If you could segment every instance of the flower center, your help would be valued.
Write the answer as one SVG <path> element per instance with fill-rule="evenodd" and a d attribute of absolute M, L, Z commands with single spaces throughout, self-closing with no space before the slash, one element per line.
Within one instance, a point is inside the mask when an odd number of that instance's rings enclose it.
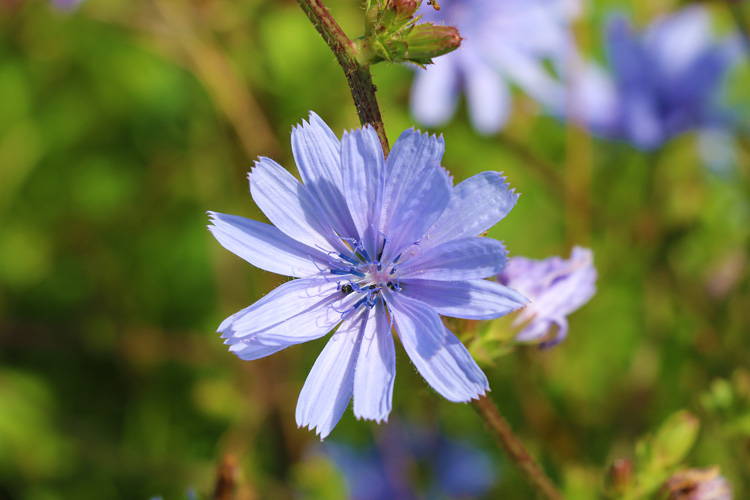
<path fill-rule="evenodd" d="M 372 309 L 381 297 L 381 291 L 386 288 L 392 291 L 401 291 L 399 284 L 397 269 L 398 257 L 388 264 L 384 264 L 379 260 L 382 256 L 382 243 L 376 259 L 369 255 L 361 241 L 349 240 L 342 240 L 351 250 L 350 254 L 334 252 L 329 252 L 329 269 L 323 272 L 330 276 L 335 276 L 339 291 L 343 294 L 359 293 L 363 296 L 354 305 L 353 310 L 362 305 Z"/>

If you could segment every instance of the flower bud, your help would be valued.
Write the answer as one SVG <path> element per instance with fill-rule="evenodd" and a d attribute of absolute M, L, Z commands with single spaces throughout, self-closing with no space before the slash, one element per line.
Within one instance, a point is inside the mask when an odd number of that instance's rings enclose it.
<path fill-rule="evenodd" d="M 382 61 L 399 62 L 407 62 L 422 66 L 432 63 L 432 58 L 449 53 L 459 47 L 461 38 L 456 28 L 449 26 L 437 26 L 430 23 L 417 24 L 421 16 L 414 17 L 421 3 L 421 0 L 388 0 L 382 1 L 370 0 L 367 7 L 365 37 L 357 41 L 358 60 L 362 64 L 371 64 Z"/>
<path fill-rule="evenodd" d="M 633 465 L 631 461 L 626 459 L 618 459 L 610 466 L 609 475 L 609 481 L 613 492 L 618 495 L 622 495 L 629 491 L 632 485 L 633 473 Z"/>
<path fill-rule="evenodd" d="M 406 50 L 403 56 L 404 60 L 421 66 L 432 63 L 432 58 L 446 54 L 456 49 L 460 46 L 462 40 L 457 29 L 451 26 L 434 25 L 431 23 L 416 25 L 406 38 Z"/>
<path fill-rule="evenodd" d="M 685 456 L 692 447 L 696 440 L 700 424 L 697 418 L 687 411 L 681 411 L 674 414 L 664 422 L 652 440 L 651 444 L 653 464 L 661 468 L 671 467 L 678 464 Z"/>

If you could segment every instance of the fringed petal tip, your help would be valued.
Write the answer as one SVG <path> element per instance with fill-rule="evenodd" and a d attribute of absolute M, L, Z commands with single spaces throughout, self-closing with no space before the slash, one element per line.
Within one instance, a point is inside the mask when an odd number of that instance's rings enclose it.
<path fill-rule="evenodd" d="M 462 398 L 449 398 L 439 392 L 435 390 L 436 393 L 440 395 L 444 398 L 451 402 L 456 403 L 470 403 L 477 400 L 482 397 L 487 395 L 487 393 L 491 391 L 488 384 L 484 388 L 478 389 L 475 394 L 467 394 Z"/>
<path fill-rule="evenodd" d="M 327 430 L 323 429 L 323 424 L 318 424 L 316 425 L 311 422 L 301 423 L 298 420 L 297 425 L 298 429 L 302 429 L 310 431 L 315 433 L 315 435 L 319 436 L 321 442 L 331 434 L 329 433 L 333 430 L 332 428 Z"/>
<path fill-rule="evenodd" d="M 252 182 L 252 178 L 256 170 L 257 169 L 262 167 L 264 162 L 270 162 L 275 165 L 279 165 L 274 160 L 268 157 L 264 156 L 258 156 L 256 160 L 253 160 L 253 164 L 251 168 L 247 173 L 246 177 L 247 177 L 248 181 Z"/>
<path fill-rule="evenodd" d="M 374 417 L 370 417 L 362 415 L 359 415 L 355 412 L 354 414 L 356 419 L 359 421 L 362 420 L 375 422 L 377 424 L 388 423 L 389 414 L 383 415 L 385 416 Z"/>
<path fill-rule="evenodd" d="M 422 132 L 420 129 L 413 126 L 403 131 L 400 135 L 399 140 L 402 136 L 413 135 L 418 135 L 420 138 L 420 140 L 435 140 L 444 145 L 444 137 L 442 133 L 431 133 L 428 131 Z"/>
<path fill-rule="evenodd" d="M 308 113 L 307 120 L 303 118 L 300 123 L 296 124 L 292 126 L 292 131 L 300 129 L 304 130 L 308 128 L 317 126 L 320 127 L 328 128 L 328 126 L 322 118 L 318 114 L 311 110 Z"/>

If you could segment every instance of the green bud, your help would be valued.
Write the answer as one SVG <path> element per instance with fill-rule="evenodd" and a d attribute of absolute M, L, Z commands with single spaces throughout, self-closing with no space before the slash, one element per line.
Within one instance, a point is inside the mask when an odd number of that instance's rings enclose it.
<path fill-rule="evenodd" d="M 422 0 L 369 0 L 366 9 L 366 25 L 365 36 L 357 41 L 358 61 L 364 65 L 383 61 L 412 63 L 422 67 L 432 63 L 432 58 L 449 53 L 460 46 L 461 38 L 456 28 L 448 26 L 436 26 L 430 23 L 417 24 L 421 16 L 414 17 Z"/>
<path fill-rule="evenodd" d="M 656 468 L 664 469 L 678 464 L 685 456 L 693 446 L 697 437 L 699 428 L 699 420 L 688 411 L 681 411 L 667 418 L 651 441 L 651 465 Z"/>
<path fill-rule="evenodd" d="M 451 52 L 459 47 L 462 40 L 457 29 L 450 26 L 434 25 L 430 23 L 416 25 L 406 38 L 406 50 L 403 56 L 404 60 L 422 66 L 432 63 L 432 58 L 440 56 Z"/>

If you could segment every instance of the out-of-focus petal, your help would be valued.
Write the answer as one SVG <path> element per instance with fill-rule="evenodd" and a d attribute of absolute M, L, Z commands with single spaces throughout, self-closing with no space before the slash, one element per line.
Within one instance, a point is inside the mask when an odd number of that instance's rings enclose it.
<path fill-rule="evenodd" d="M 676 77 L 683 71 L 711 45 L 711 24 L 708 14 L 702 6 L 692 6 L 683 9 L 667 17 L 662 18 L 652 23 L 643 35 L 643 41 L 648 51 L 652 53 L 654 60 L 660 61 L 659 72 L 668 77 Z"/>
<path fill-rule="evenodd" d="M 322 440 L 328 435 L 338 422 L 347 407 L 353 391 L 354 375 L 359 348 L 359 341 L 368 311 L 360 311 L 351 318 L 344 321 L 339 329 L 328 342 L 310 371 L 299 397 L 296 412 L 296 422 L 299 427 L 307 427 L 319 434 Z"/>
<path fill-rule="evenodd" d="M 407 353 L 419 372 L 436 391 L 448 400 L 455 402 L 467 402 L 484 394 L 489 388 L 486 377 L 461 342 L 444 326 L 437 313 L 429 306 L 419 301 L 400 295 L 392 294 L 394 299 L 389 301 L 396 330 Z"/>
<path fill-rule="evenodd" d="M 502 174 L 497 172 L 485 172 L 475 175 L 457 185 L 453 190 L 450 201 L 446 209 L 421 240 L 420 245 L 426 250 L 449 240 L 471 236 L 477 236 L 497 223 L 505 217 L 515 205 L 519 196 L 510 188 Z"/>
<path fill-rule="evenodd" d="M 530 95 L 551 110 L 560 113 L 565 107 L 565 94 L 564 87 L 548 73 L 543 64 L 531 55 L 517 50 L 511 47 L 503 47 L 493 52 L 493 63 L 505 75 Z"/>
<path fill-rule="evenodd" d="M 529 301 L 524 296 L 514 289 L 486 280 L 458 281 L 411 280 L 403 279 L 400 284 L 403 295 L 421 301 L 430 306 L 440 315 L 469 319 L 484 320 L 498 318 L 524 306 Z"/>
<path fill-rule="evenodd" d="M 398 276 L 402 279 L 426 279 L 446 281 L 461 281 L 486 278 L 498 273 L 504 268 L 507 261 L 507 251 L 501 242 L 493 239 L 477 237 L 469 237 L 449 241 L 426 251 L 419 256 L 419 247 L 414 247 L 409 251 L 410 255 L 403 255 L 402 259 L 410 258 L 398 267 Z"/>
<path fill-rule="evenodd" d="M 299 277 L 311 276 L 319 273 L 319 263 L 325 262 L 326 255 L 320 251 L 302 244 L 283 233 L 274 226 L 238 216 L 209 212 L 212 224 L 209 229 L 222 246 L 244 260 L 261 269 L 286 276 Z"/>
<path fill-rule="evenodd" d="M 370 313 L 368 319 L 363 325 L 358 356 L 354 378 L 353 398 L 354 402 L 353 407 L 354 415 L 358 418 L 363 418 L 379 422 L 387 419 L 390 412 L 396 368 L 395 348 L 390 325 L 383 302 L 379 301 Z"/>
<path fill-rule="evenodd" d="M 597 273 L 593 263 L 593 253 L 588 249 L 576 247 L 572 251 L 569 259 L 554 257 L 539 261 L 518 257 L 511 258 L 505 270 L 498 277 L 500 282 L 519 291 L 531 299 L 531 303 L 517 315 L 514 325 L 523 327 L 515 337 L 520 341 L 532 341 L 546 338 L 552 325 L 557 325 L 557 334 L 555 338 L 544 342 L 540 347 L 550 347 L 562 341 L 568 333 L 567 315 L 573 312 L 589 301 L 596 291 L 595 284 Z"/>
<path fill-rule="evenodd" d="M 309 123 L 304 121 L 300 126 L 293 128 L 291 136 L 292 152 L 302 180 L 307 190 L 315 201 L 321 213 L 325 215 L 332 227 L 343 233 L 355 235 L 354 226 L 342 189 L 341 149 L 339 141 L 333 132 L 317 114 L 310 112 Z"/>
<path fill-rule="evenodd" d="M 632 141 L 635 146 L 647 150 L 653 149 L 657 147 L 666 139 L 665 134 L 658 116 L 657 105 L 647 94 L 634 92 L 623 108 L 625 122 L 624 129 L 627 135 Z"/>
<path fill-rule="evenodd" d="M 504 127 L 509 117 L 511 109 L 511 96 L 507 85 L 498 72 L 483 61 L 477 60 L 472 62 L 470 70 L 465 71 L 465 80 L 467 100 L 471 122 L 476 130 L 483 134 L 492 135 Z"/>
<path fill-rule="evenodd" d="M 382 232 L 388 237 L 383 249 L 382 261 L 390 261 L 422 237 L 427 229 L 438 219 L 449 203 L 452 187 L 449 178 L 440 163 L 444 150 L 443 138 L 432 136 L 410 129 L 400 134 L 387 160 L 385 168 L 388 173 L 385 183 L 382 212 L 380 222 Z"/>
<path fill-rule="evenodd" d="M 429 127 L 439 126 L 445 123 L 454 115 L 457 104 L 459 93 L 458 89 L 459 81 L 454 55 L 450 54 L 435 59 L 434 64 L 430 65 L 424 70 L 418 69 L 411 91 L 410 106 L 413 114 L 418 122 Z"/>
<path fill-rule="evenodd" d="M 570 119 L 590 129 L 593 134 L 600 135 L 607 137 L 615 135 L 620 117 L 620 103 L 618 93 L 614 82 L 611 77 L 599 67 L 593 64 L 585 64 L 581 70 L 571 77 L 571 90 L 567 113 Z"/>

